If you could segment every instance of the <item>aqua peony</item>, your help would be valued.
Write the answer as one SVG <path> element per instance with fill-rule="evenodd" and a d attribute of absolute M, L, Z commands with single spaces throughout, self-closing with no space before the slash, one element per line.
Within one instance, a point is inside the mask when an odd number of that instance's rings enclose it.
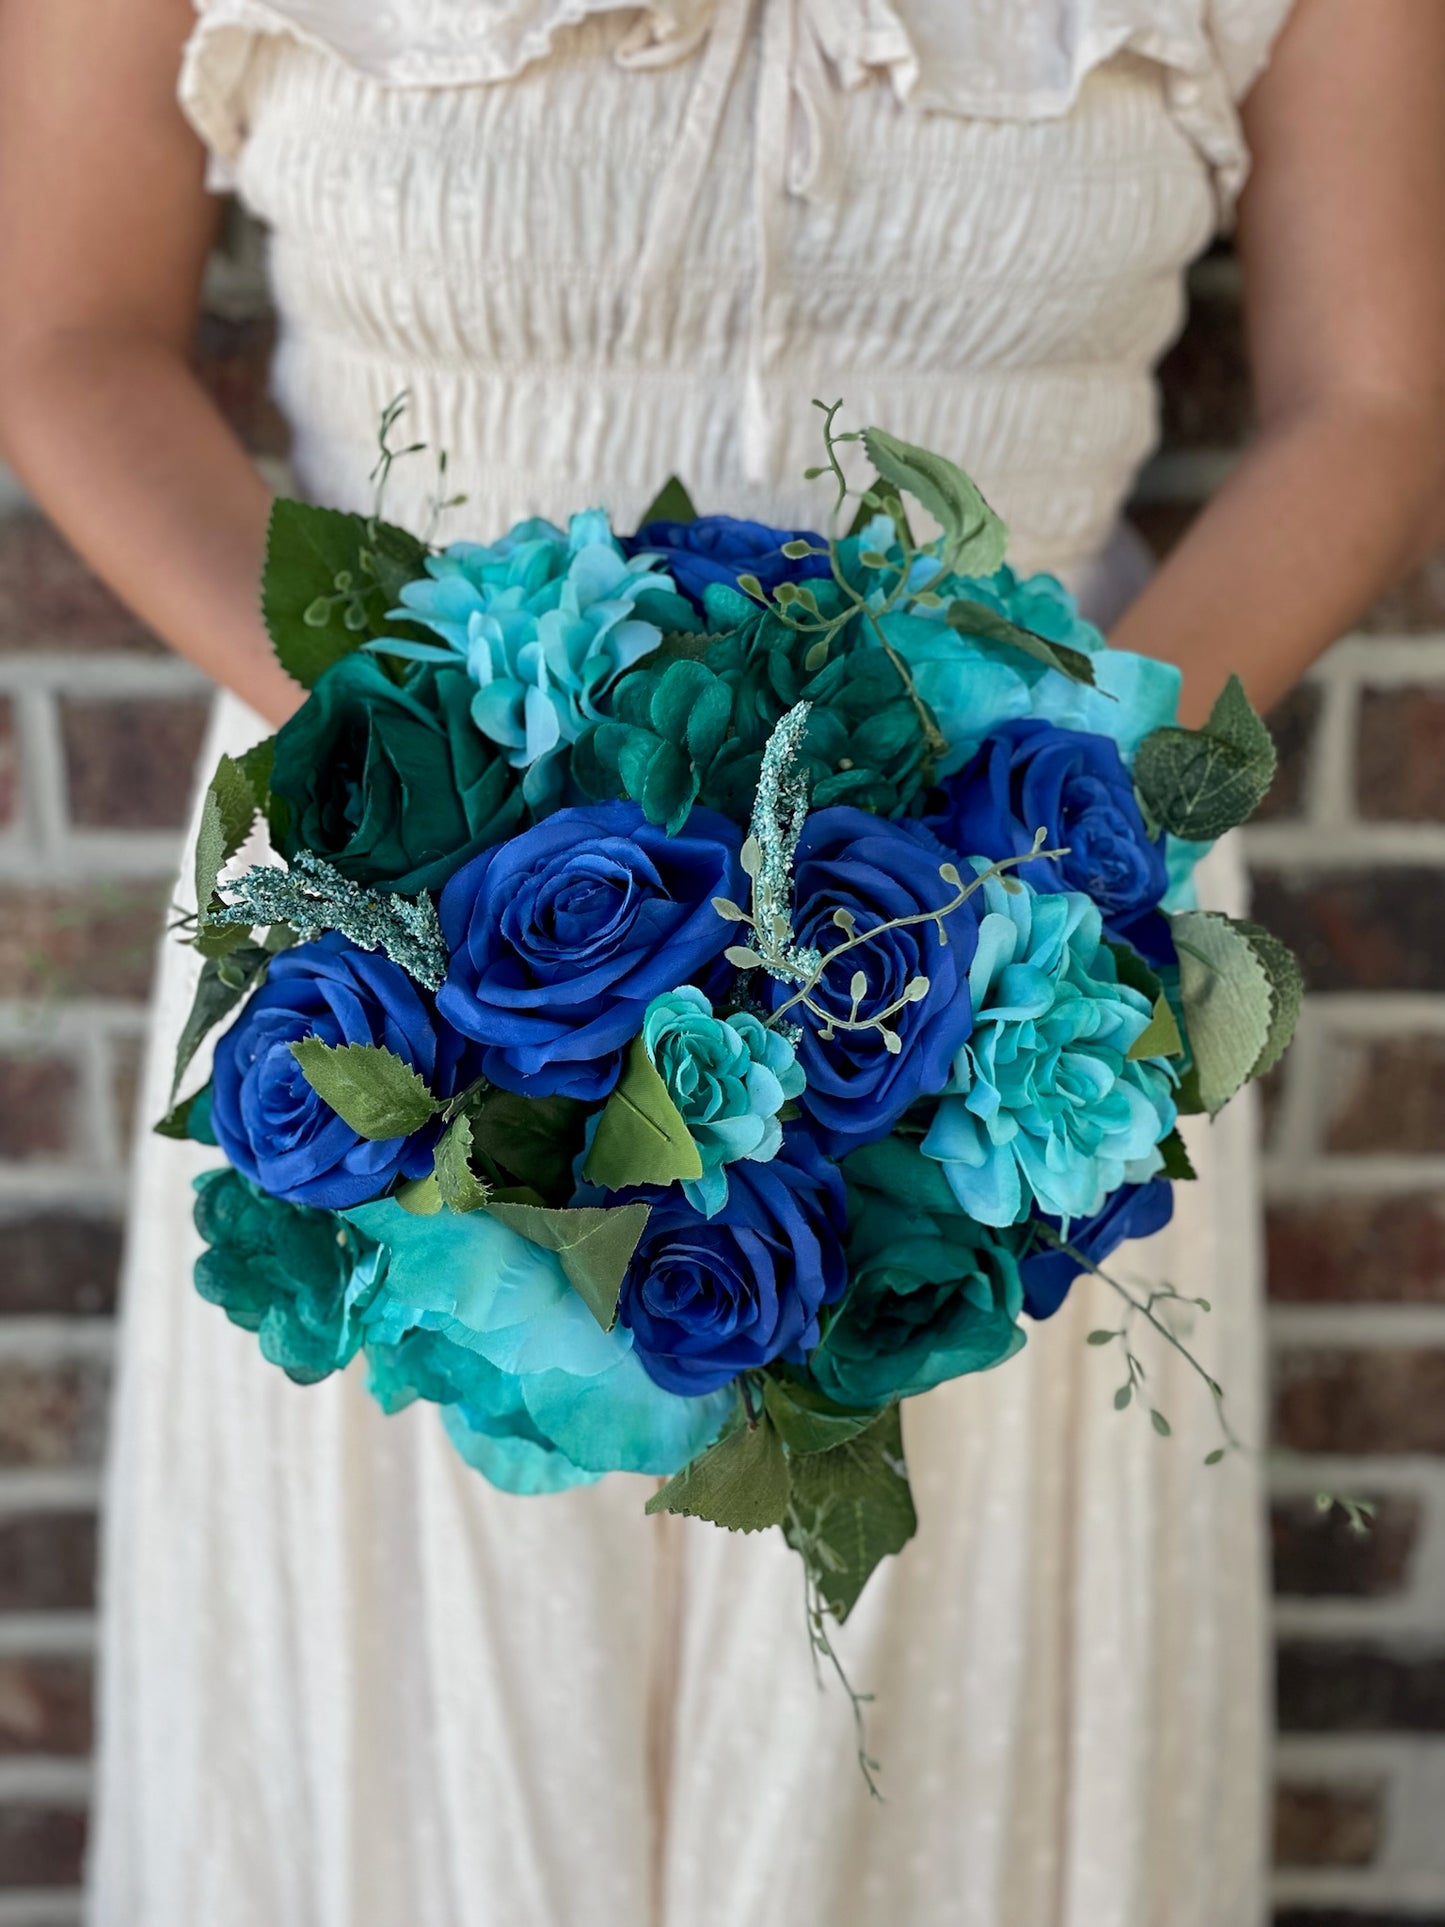
<path fill-rule="evenodd" d="M 1148 1180 L 1161 1168 L 1160 1143 L 1175 1123 L 1174 1076 L 1163 1060 L 1132 1061 L 1127 1054 L 1152 1020 L 1149 999 L 1118 981 L 1114 956 L 1103 941 L 1100 912 L 1088 898 L 1075 892 L 1036 894 L 1026 883 L 991 878 L 982 886 L 985 905 L 969 975 L 974 1031 L 955 1054 L 951 1079 L 922 1148 L 939 1162 L 962 1208 L 986 1226 L 1014 1225 L 1037 1210 L 1067 1221 L 1096 1214 L 1118 1185 Z"/>
<path fill-rule="evenodd" d="M 698 1150 L 704 1170 L 701 1179 L 684 1180 L 682 1189 L 694 1208 L 710 1218 L 725 1206 L 729 1194 L 725 1164 L 741 1159 L 765 1163 L 776 1156 L 782 1144 L 781 1111 L 786 1103 L 800 1095 L 806 1082 L 790 1041 L 751 1012 L 740 1011 L 723 1018 L 714 1014 L 708 998 L 692 985 L 656 997 L 645 1011 L 642 1033 L 645 1046 Z"/>
<path fill-rule="evenodd" d="M 427 577 L 405 586 L 393 618 L 420 624 L 441 638 L 440 645 L 388 639 L 374 646 L 384 653 L 420 661 L 462 662 L 475 686 L 471 717 L 482 734 L 505 749 L 513 766 L 525 770 L 522 793 L 533 810 L 546 810 L 562 800 L 565 774 L 558 755 L 606 711 L 606 698 L 618 677 L 657 647 L 664 633 L 656 617 L 693 620 L 689 605 L 675 595 L 672 577 L 655 569 L 655 557 L 626 558 L 602 511 L 573 515 L 566 533 L 544 520 L 523 521 L 496 545 L 456 544 L 427 560 Z"/>

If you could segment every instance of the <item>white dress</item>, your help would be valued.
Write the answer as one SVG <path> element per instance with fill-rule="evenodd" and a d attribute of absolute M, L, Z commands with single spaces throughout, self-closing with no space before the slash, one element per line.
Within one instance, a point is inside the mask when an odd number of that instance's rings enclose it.
<path fill-rule="evenodd" d="M 877 1574 L 839 1644 L 869 1709 L 887 1802 L 867 1800 L 842 1693 L 813 1680 L 797 1565 L 782 1543 L 644 1515 L 645 1482 L 622 1476 L 555 1498 L 504 1497 L 460 1462 L 428 1407 L 382 1419 L 358 1373 L 298 1391 L 191 1288 L 190 1177 L 216 1155 L 150 1138 L 139 1156 L 106 1536 L 103 1687 L 92 1927 L 1128 1927 L 1258 1927 L 1263 1907 L 1266 1726 L 1260 1495 L 1253 1463 L 1200 1464 L 1216 1440 L 1207 1397 L 1170 1356 L 1144 1351 L 1173 1439 L 1114 1406 L 1116 1355 L 1083 1342 L 1116 1308 L 1085 1285 L 1004 1370 L 944 1387 L 907 1408 L 919 1537 Z M 665 0 L 646 10 L 593 0 L 204 0 L 182 94 L 225 176 L 272 228 L 282 335 L 276 373 L 302 485 L 321 501 L 364 505 L 378 413 L 399 390 L 471 499 L 448 532 L 493 535 L 517 515 L 605 502 L 626 527 L 673 469 L 703 505 L 804 523 L 820 511 L 800 471 L 817 458 L 815 394 L 961 458 L 1013 526 L 1017 559 L 1104 588 L 1103 551 L 1156 422 L 1151 367 L 1181 318 L 1183 269 L 1226 213 L 1245 161 L 1233 104 L 1264 61 L 1287 0 Z M 1256 1438 L 1261 1340 L 1248 1105 L 1215 1130 L 1168 1232 L 1118 1262 L 1214 1301 L 1194 1335 Z M 148 1106 L 158 1116 L 193 959 L 172 948 L 163 966 Z M 398 469 L 388 512 L 422 521 L 432 470 L 418 457 Z M 210 748 L 243 746 L 260 722 L 223 698 Z"/>

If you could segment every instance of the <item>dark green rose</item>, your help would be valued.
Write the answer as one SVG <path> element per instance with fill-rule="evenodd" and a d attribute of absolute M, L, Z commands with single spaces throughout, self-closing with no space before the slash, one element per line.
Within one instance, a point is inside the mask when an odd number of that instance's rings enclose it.
<path fill-rule="evenodd" d="M 348 1363 L 360 1345 L 360 1313 L 376 1290 L 373 1245 L 337 1214 L 293 1205 L 267 1195 L 232 1168 L 206 1173 L 196 1181 L 195 1223 L 207 1248 L 195 1263 L 195 1283 L 202 1298 L 221 1307 L 234 1324 L 258 1335 L 262 1354 L 300 1384 L 315 1384 Z"/>
<path fill-rule="evenodd" d="M 285 856 L 303 848 L 316 852 L 357 883 L 381 885 L 405 895 L 438 889 L 466 860 L 515 831 L 524 810 L 517 774 L 472 721 L 470 709 L 475 686 L 462 668 L 422 666 L 399 687 L 372 655 L 357 651 L 324 673 L 305 705 L 277 734 L 271 789 L 286 805 L 279 843 Z"/>
<path fill-rule="evenodd" d="M 922 1393 L 944 1381 L 999 1365 L 1023 1347 L 1024 1334 L 1017 1324 L 1024 1297 L 1016 1257 L 1001 1235 L 961 1214 L 937 1168 L 912 1144 L 895 1136 L 855 1152 L 843 1167 L 849 1184 L 849 1256 L 852 1284 L 808 1364 L 814 1380 L 827 1395 L 842 1404 L 869 1407 Z"/>

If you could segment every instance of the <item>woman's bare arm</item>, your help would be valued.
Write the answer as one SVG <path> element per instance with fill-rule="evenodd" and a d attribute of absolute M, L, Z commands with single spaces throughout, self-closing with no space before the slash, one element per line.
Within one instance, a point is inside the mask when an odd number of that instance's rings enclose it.
<path fill-rule="evenodd" d="M 193 18 L 190 0 L 0 0 L 0 451 L 91 564 L 166 640 L 274 721 L 295 709 L 301 693 L 277 666 L 258 615 L 257 586 L 270 500 L 264 482 L 199 385 L 188 363 L 200 281 L 215 230 L 216 204 L 203 188 L 203 150 L 175 104 L 181 49 Z"/>
<path fill-rule="evenodd" d="M 1242 463 L 1116 630 L 1118 646 L 1169 657 L 1185 671 L 1184 720 L 1202 721 L 1229 668 L 1238 668 L 1258 705 L 1271 706 L 1390 583 L 1422 559 L 1445 532 L 1445 4 L 1432 0 L 1297 0 L 1296 10 L 1245 110 L 1255 167 L 1241 210 L 1239 241 L 1261 432 Z"/>

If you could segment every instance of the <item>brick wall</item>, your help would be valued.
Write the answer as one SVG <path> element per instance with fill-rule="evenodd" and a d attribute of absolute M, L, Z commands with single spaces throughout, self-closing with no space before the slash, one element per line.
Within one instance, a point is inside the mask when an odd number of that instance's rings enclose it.
<path fill-rule="evenodd" d="M 1285 762 L 1265 820 L 1250 835 L 1260 915 L 1301 949 L 1313 987 L 1299 1042 L 1270 1093 L 1268 1176 L 1277 1455 L 1273 1472 L 1280 1713 L 1277 1898 L 1281 1927 L 1445 1926 L 1445 1289 L 1445 559 L 1384 602 L 1276 717 Z M 77 1921 L 89 1752 L 95 1526 L 127 1149 L 147 982 L 205 707 L 200 679 L 162 651 L 101 591 L 12 488 L 0 498 L 0 1927 L 54 1927 Z M 1250 422 L 1233 263 L 1218 254 L 1196 271 L 1192 324 L 1166 367 L 1166 449 L 1141 484 L 1138 518 L 1163 552 L 1229 466 Z M 199 344 L 206 378 L 258 456 L 274 457 L 282 441 L 263 389 L 270 330 L 254 238 L 239 229 L 215 262 Z M 1379 1501 L 1378 1527 L 1366 1542 L 1316 1515 L 1311 1496 L 1324 1483 Z"/>

